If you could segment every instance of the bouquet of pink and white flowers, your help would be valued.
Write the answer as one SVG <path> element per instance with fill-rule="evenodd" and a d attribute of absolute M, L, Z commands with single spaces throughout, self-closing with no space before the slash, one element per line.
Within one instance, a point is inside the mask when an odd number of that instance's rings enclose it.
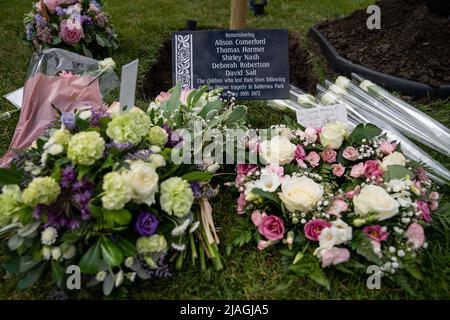
<path fill-rule="evenodd" d="M 100 0 L 41 0 L 33 5 L 33 10 L 25 16 L 24 22 L 26 40 L 29 42 L 38 50 L 55 47 L 61 48 L 83 54 L 89 57 L 96 57 L 105 56 L 110 48 L 114 50 L 118 48 L 117 36 L 114 32 L 114 28 L 109 22 L 107 13 L 103 10 L 102 5 Z"/>
<path fill-rule="evenodd" d="M 382 130 L 370 124 L 358 126 L 349 134 L 344 123 L 328 123 L 322 129 L 303 128 L 298 125 L 272 127 L 271 134 L 264 139 L 257 136 L 248 138 L 248 155 L 257 155 L 259 160 L 253 164 L 237 164 L 236 186 L 240 193 L 237 203 L 237 212 L 248 217 L 248 223 L 254 225 L 254 232 L 241 228 L 236 234 L 235 244 L 241 245 L 255 238 L 259 251 L 274 246 L 282 248 L 283 259 L 290 270 L 297 274 L 306 276 L 329 288 L 329 282 L 323 269 L 332 266 L 344 272 L 352 272 L 357 269 L 375 265 L 381 275 L 388 275 L 392 278 L 406 269 L 413 277 L 420 277 L 420 254 L 427 246 L 425 230 L 432 222 L 434 215 L 438 215 L 439 193 L 420 165 L 405 158 L 399 145 L 394 141 L 388 141 Z"/>

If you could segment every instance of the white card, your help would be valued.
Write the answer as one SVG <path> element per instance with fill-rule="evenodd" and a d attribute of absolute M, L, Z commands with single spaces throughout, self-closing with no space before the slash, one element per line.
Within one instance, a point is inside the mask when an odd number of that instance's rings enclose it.
<path fill-rule="evenodd" d="M 23 87 L 5 95 L 4 96 L 7 100 L 11 102 L 16 108 L 21 109 L 23 97 L 23 93 L 24 89 Z"/>
<path fill-rule="evenodd" d="M 326 123 L 333 122 L 338 122 L 347 123 L 348 121 L 346 106 L 343 104 L 334 104 L 336 105 L 325 106 L 317 108 L 311 108 L 299 110 L 296 110 L 297 120 L 298 123 L 305 127 L 310 127 L 319 128 L 323 127 Z"/>
<path fill-rule="evenodd" d="M 120 106 L 121 110 L 125 110 L 134 107 L 135 96 L 137 77 L 138 68 L 139 60 L 137 59 L 127 64 L 122 67 L 121 79 L 120 96 Z"/>

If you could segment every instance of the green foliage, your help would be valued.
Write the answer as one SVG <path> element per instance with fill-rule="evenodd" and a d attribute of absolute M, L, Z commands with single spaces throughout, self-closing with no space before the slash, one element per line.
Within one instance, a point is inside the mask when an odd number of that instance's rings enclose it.
<path fill-rule="evenodd" d="M 210 180 L 214 175 L 213 173 L 202 171 L 193 171 L 195 172 L 190 172 L 186 174 L 184 174 L 181 178 L 189 182 L 206 182 Z"/>
<path fill-rule="evenodd" d="M 254 188 L 251 192 L 264 198 L 277 205 L 277 206 L 281 206 L 281 202 L 280 199 L 276 193 L 268 192 L 262 190 L 258 188 Z"/>
<path fill-rule="evenodd" d="M 408 176 L 413 180 L 415 176 L 414 173 L 409 170 L 403 166 L 399 165 L 389 165 L 388 168 L 387 172 L 385 174 L 384 178 L 387 182 L 394 179 L 402 179 Z"/>
<path fill-rule="evenodd" d="M 363 144 L 362 140 L 366 139 L 367 141 L 373 138 L 378 136 L 382 133 L 381 129 L 372 124 L 359 124 L 353 131 L 351 135 L 349 137 L 349 143 L 351 144 L 355 144 L 359 145 Z"/>

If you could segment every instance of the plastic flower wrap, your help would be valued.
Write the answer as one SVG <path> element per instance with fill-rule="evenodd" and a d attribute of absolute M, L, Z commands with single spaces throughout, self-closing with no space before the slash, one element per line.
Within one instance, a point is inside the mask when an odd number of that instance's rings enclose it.
<path fill-rule="evenodd" d="M 24 20 L 25 30 L 25 37 L 28 42 L 34 46 L 37 51 L 44 49 L 57 47 L 75 52 L 91 57 L 106 57 L 110 51 L 118 48 L 117 36 L 114 31 L 114 27 L 110 24 L 108 15 L 103 9 L 101 0 L 41 0 L 33 3 L 33 10 L 25 16 Z"/>
<path fill-rule="evenodd" d="M 23 101 L 19 119 L 6 157 L 0 160 L 0 165 L 5 166 L 11 161 L 16 151 L 26 149 L 41 135 L 45 132 L 51 122 L 55 121 L 61 113 L 65 128 L 70 129 L 74 121 L 73 114 L 74 110 L 88 109 L 83 115 L 88 112 L 104 110 L 103 100 L 120 82 L 114 70 L 115 64 L 111 58 L 99 61 L 61 49 L 47 49 L 33 54 L 24 87 Z M 62 144 L 49 141 L 48 148 L 52 144 Z M 53 145 L 53 149 L 59 147 Z"/>
<path fill-rule="evenodd" d="M 209 260 L 217 270 L 222 269 L 222 259 L 219 253 L 219 238 L 214 224 L 212 207 L 208 201 L 218 195 L 218 187 L 213 186 L 214 173 L 222 166 L 208 158 L 196 163 L 193 156 L 202 155 L 210 143 L 202 140 L 196 149 L 188 145 L 191 133 L 242 127 L 246 108 L 221 99 L 219 91 L 208 92 L 206 87 L 186 93 L 177 86 L 165 95 L 165 99 L 157 99 L 146 112 L 135 107 L 127 111 L 82 108 L 73 112 L 65 112 L 29 147 L 15 157 L 14 164 L 8 169 L 1 169 L 0 184 L 4 185 L 0 194 L 0 236 L 5 239 L 9 249 L 7 260 L 21 262 L 8 264 L 7 271 L 20 277 L 19 288 L 26 288 L 51 273 L 55 285 L 65 288 L 67 266 L 78 265 L 87 281 L 83 286 L 100 287 L 105 295 L 111 294 L 115 288 L 132 285 L 134 281 L 168 276 L 188 264 L 205 269 Z M 177 154 L 182 149 L 192 156 L 190 161 L 178 162 Z"/>
<path fill-rule="evenodd" d="M 381 275 L 391 278 L 402 277 L 410 271 L 420 267 L 420 257 L 426 246 L 426 230 L 436 215 L 441 215 L 438 188 L 428 177 L 420 164 L 407 159 L 396 141 L 389 141 L 381 129 L 371 124 L 359 124 L 351 132 L 341 131 L 343 123 L 328 123 L 322 128 L 304 128 L 299 125 L 271 127 L 273 138 L 260 138 L 257 147 L 252 147 L 247 151 L 258 156 L 258 164 L 238 164 L 237 169 L 236 187 L 240 193 L 237 202 L 238 211 L 248 222 L 248 228 L 254 228 L 254 232 L 238 227 L 232 233 L 239 236 L 235 243 L 248 242 L 254 239 L 258 250 L 268 250 L 272 247 L 278 248 L 284 256 L 283 261 L 288 269 L 296 274 L 306 276 L 326 287 L 330 286 L 324 269 L 333 267 L 348 272 L 355 272 L 361 267 L 364 273 L 369 265 L 378 265 Z M 281 161 L 279 156 L 273 155 L 268 162 L 261 145 L 278 136 L 288 140 L 276 150 L 272 150 L 281 156 L 293 146 L 295 150 L 289 161 Z"/>

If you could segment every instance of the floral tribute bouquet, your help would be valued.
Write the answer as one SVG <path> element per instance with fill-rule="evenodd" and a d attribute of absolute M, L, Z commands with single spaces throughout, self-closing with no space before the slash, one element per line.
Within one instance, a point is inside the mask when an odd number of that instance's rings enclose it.
<path fill-rule="evenodd" d="M 98 57 L 105 56 L 108 50 L 114 50 L 118 48 L 117 36 L 114 32 L 114 27 L 109 23 L 107 13 L 103 10 L 102 5 L 100 0 L 40 0 L 33 5 L 33 10 L 25 16 L 24 20 L 26 40 L 38 50 L 55 47 L 61 48 L 83 54 L 89 57 Z"/>
<path fill-rule="evenodd" d="M 393 280 L 405 270 L 416 278 L 420 278 L 420 254 L 427 246 L 425 230 L 431 223 L 439 205 L 439 194 L 421 166 L 405 158 L 399 145 L 394 141 L 389 141 L 379 128 L 370 124 L 359 124 L 350 135 L 343 123 L 328 123 L 322 129 L 303 128 L 298 125 L 280 126 L 273 128 L 275 134 L 265 140 L 258 138 L 249 139 L 248 152 L 259 155 L 260 164 L 237 164 L 236 186 L 240 193 L 237 203 L 238 213 L 248 217 L 248 223 L 254 226 L 254 232 L 240 227 L 233 231 L 236 236 L 233 243 L 240 246 L 254 238 L 260 251 L 273 246 L 281 248 L 283 259 L 288 269 L 299 275 L 308 276 L 316 282 L 329 288 L 329 282 L 323 269 L 333 266 L 347 274 L 361 269 L 365 274 L 367 266 L 374 265 L 378 268 L 378 274 L 388 276 Z"/>
<path fill-rule="evenodd" d="M 206 269 L 206 258 L 210 258 L 217 269 L 223 268 L 218 249 L 218 241 L 208 200 L 219 192 L 210 182 L 219 165 L 205 160 L 199 163 L 184 163 L 172 160 L 174 151 L 183 147 L 193 155 L 192 148 L 187 144 L 190 131 L 188 121 L 194 119 L 213 128 L 239 126 L 246 111 L 245 107 L 235 105 L 233 101 L 223 101 L 218 91 L 207 92 L 205 88 L 192 91 L 182 91 L 178 85 L 170 92 L 161 94 L 151 105 L 147 113 L 136 107 L 120 112 L 116 102 L 106 112 L 94 111 L 84 107 L 74 112 L 61 113 L 60 121 L 51 128 L 29 148 L 18 155 L 10 169 L 0 169 L 0 181 L 3 186 L 0 196 L 0 234 L 9 256 L 3 266 L 7 272 L 21 276 L 18 288 L 26 288 L 50 273 L 54 283 L 64 289 L 68 285 L 70 272 L 79 268 L 88 287 L 101 285 L 106 296 L 115 288 L 134 282 L 136 278 L 145 279 L 170 276 L 173 269 L 181 269 L 185 263 L 197 264 Z M 189 128 L 181 135 L 177 133 L 179 128 Z M 196 151 L 202 153 L 205 143 Z"/>

